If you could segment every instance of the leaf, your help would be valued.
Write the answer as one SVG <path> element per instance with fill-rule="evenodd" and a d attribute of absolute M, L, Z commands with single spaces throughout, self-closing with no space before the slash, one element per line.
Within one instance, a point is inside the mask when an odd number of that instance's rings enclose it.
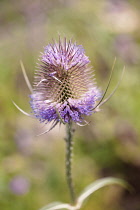
<path fill-rule="evenodd" d="M 100 179 L 94 182 L 85 188 L 85 189 L 80 195 L 78 198 L 76 203 L 75 206 L 70 205 L 70 204 L 58 202 L 55 202 L 44 207 L 39 210 L 57 210 L 61 209 L 76 210 L 80 209 L 83 204 L 84 201 L 93 193 L 99 189 L 108 185 L 116 184 L 121 186 L 127 189 L 131 189 L 131 186 L 127 185 L 129 184 L 123 180 L 116 178 L 108 177 L 110 178 L 106 178 Z"/>
<path fill-rule="evenodd" d="M 104 178 L 96 181 L 91 184 L 87 187 L 85 189 L 78 198 L 77 203 L 77 208 L 80 208 L 82 205 L 85 199 L 91 195 L 91 194 L 99 189 L 108 185 L 116 184 L 128 189 L 129 188 L 128 184 L 124 181 L 120 179 L 116 178 L 108 177 L 110 178 Z"/>
<path fill-rule="evenodd" d="M 57 202 L 53 202 L 55 203 L 52 203 L 40 209 L 41 210 L 54 210 L 63 209 L 67 209 L 71 210 L 74 208 L 72 206 L 66 203 Z"/>

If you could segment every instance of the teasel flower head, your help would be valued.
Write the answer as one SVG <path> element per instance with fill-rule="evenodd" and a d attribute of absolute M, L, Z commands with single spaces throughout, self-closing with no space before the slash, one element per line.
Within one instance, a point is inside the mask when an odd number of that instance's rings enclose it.
<path fill-rule="evenodd" d="M 31 95 L 31 99 L 30 103 L 33 110 L 34 115 L 42 122 L 48 123 L 53 121 L 55 125 L 60 122 L 66 123 L 70 123 L 72 121 L 79 123 L 84 122 L 86 114 L 91 116 L 92 112 L 97 112 L 96 105 L 101 96 L 100 90 L 96 86 L 91 69 L 89 65 L 90 62 L 82 46 L 72 42 L 71 40 L 67 41 L 65 37 L 62 41 L 60 37 L 58 43 L 54 42 L 46 46 L 39 60 L 39 63 L 35 72 L 33 93 Z"/>

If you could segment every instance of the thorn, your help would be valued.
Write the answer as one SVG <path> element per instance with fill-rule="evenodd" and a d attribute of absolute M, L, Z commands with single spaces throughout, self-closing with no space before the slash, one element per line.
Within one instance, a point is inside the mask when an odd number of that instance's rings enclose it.
<path fill-rule="evenodd" d="M 20 63 L 23 75 L 26 83 L 31 93 L 33 92 L 33 90 L 30 82 L 27 75 L 22 61 L 20 59 Z"/>
<path fill-rule="evenodd" d="M 37 137 L 45 134 L 52 130 L 58 123 L 58 121 L 55 121 L 57 122 L 53 122 L 55 123 L 51 126 L 52 127 L 44 132 L 42 132 L 42 133 L 37 135 Z"/>
<path fill-rule="evenodd" d="M 118 88 L 122 80 L 125 70 L 125 65 L 124 68 L 123 68 L 121 76 L 116 86 L 110 95 L 103 101 L 99 104 L 99 108 L 101 106 L 109 100 L 114 94 Z"/>
<path fill-rule="evenodd" d="M 35 86 L 39 86 L 43 81 L 47 81 L 47 79 L 43 79 Z"/>
<path fill-rule="evenodd" d="M 107 92 L 111 82 L 112 76 L 114 71 L 114 67 L 116 62 L 116 57 L 115 57 L 112 67 L 110 77 L 105 91 L 101 99 L 93 109 L 91 109 L 91 111 L 94 110 L 100 105 L 104 98 Z"/>
<path fill-rule="evenodd" d="M 52 77 L 61 83 L 62 83 L 61 80 L 60 81 L 57 77 L 53 76 Z"/>
<path fill-rule="evenodd" d="M 82 127 L 88 125 L 89 125 L 90 122 L 88 122 L 84 120 L 85 124 L 81 124 L 77 122 L 76 124 Z"/>
<path fill-rule="evenodd" d="M 31 117 L 36 118 L 32 115 L 31 115 L 23 110 L 12 100 L 12 102 L 19 111 L 25 115 Z"/>

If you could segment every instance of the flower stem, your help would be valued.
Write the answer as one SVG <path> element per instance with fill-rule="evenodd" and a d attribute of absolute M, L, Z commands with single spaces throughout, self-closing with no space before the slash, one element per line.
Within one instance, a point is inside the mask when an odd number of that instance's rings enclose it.
<path fill-rule="evenodd" d="M 67 135 L 65 139 L 66 143 L 66 174 L 67 182 L 68 186 L 71 199 L 72 204 L 74 204 L 76 199 L 75 197 L 75 193 L 73 184 L 72 173 L 72 162 L 73 146 L 73 132 L 74 132 L 72 128 L 72 122 L 70 122 L 70 123 L 66 125 L 66 133 Z"/>

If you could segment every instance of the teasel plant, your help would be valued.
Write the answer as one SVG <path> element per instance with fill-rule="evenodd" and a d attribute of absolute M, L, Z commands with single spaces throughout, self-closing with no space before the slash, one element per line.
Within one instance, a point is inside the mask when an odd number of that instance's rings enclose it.
<path fill-rule="evenodd" d="M 85 126 L 89 124 L 85 119 L 85 117 L 92 114 L 100 111 L 100 107 L 110 99 L 119 86 L 122 79 L 125 68 L 124 67 L 120 78 L 116 86 L 110 95 L 107 98 L 106 96 L 112 77 L 116 60 L 114 60 L 110 77 L 106 89 L 103 94 L 96 84 L 92 69 L 89 59 L 85 54 L 83 47 L 75 42 L 73 44 L 72 40 L 62 39 L 59 35 L 59 39 L 56 43 L 53 39 L 52 44 L 48 44 L 44 49 L 44 52 L 40 56 L 35 72 L 33 88 L 31 85 L 28 78 L 22 60 L 20 63 L 23 74 L 28 87 L 31 92 L 30 97 L 30 103 L 32 110 L 32 114 L 30 114 L 21 109 L 15 102 L 12 103 L 24 114 L 28 116 L 37 118 L 42 123 L 51 124 L 49 129 L 39 135 L 45 134 L 52 130 L 57 125 L 65 124 L 66 130 L 66 135 L 65 139 L 66 147 L 66 161 L 65 165 L 66 169 L 66 177 L 71 200 L 70 205 L 69 203 L 55 202 L 48 205 L 39 210 L 53 210 L 62 209 L 77 210 L 81 208 L 84 202 L 92 193 L 105 186 L 115 184 L 128 188 L 128 184 L 124 181 L 120 179 L 111 177 L 100 179 L 92 183 L 77 197 L 75 193 L 72 175 L 72 164 L 73 142 L 73 136 L 74 132 L 73 125 L 75 123 L 80 126 Z"/>

